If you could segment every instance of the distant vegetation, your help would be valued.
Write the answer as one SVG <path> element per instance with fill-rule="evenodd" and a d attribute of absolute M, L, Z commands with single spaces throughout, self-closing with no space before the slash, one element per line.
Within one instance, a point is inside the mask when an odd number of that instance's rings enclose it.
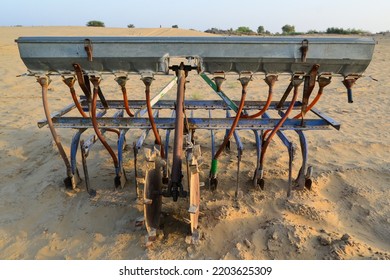
<path fill-rule="evenodd" d="M 236 33 L 244 35 L 255 35 L 257 34 L 248 27 L 242 26 L 238 27 L 235 31 Z"/>
<path fill-rule="evenodd" d="M 332 27 L 328 28 L 327 27 L 326 33 L 329 34 L 359 34 L 367 34 L 368 32 L 363 30 L 357 29 L 347 29 Z"/>
<path fill-rule="evenodd" d="M 295 26 L 293 25 L 289 25 L 288 24 L 284 25 L 281 29 L 282 29 L 282 33 L 285 34 L 290 34 L 295 33 Z"/>
<path fill-rule="evenodd" d="M 105 26 L 104 22 L 96 20 L 92 20 L 88 22 L 87 22 L 86 26 L 91 27 L 105 27 Z"/>
<path fill-rule="evenodd" d="M 267 30 L 266 32 L 263 26 L 259 26 L 256 32 L 252 30 L 248 27 L 244 26 L 241 26 L 234 30 L 231 28 L 227 30 L 219 29 L 214 27 L 205 31 L 207 33 L 217 34 L 232 35 L 254 35 L 269 34 L 271 33 Z"/>
<path fill-rule="evenodd" d="M 357 35 L 363 35 L 370 34 L 370 32 L 359 29 L 346 29 L 334 27 L 327 28 L 326 31 L 309 30 L 306 33 L 302 32 L 297 32 L 294 25 L 287 24 L 281 27 L 282 35 L 292 35 L 315 34 L 331 34 L 350 35 L 348 34 Z M 232 28 L 225 30 L 224 29 L 212 28 L 205 30 L 206 33 L 218 34 L 227 35 L 269 35 L 281 35 L 278 33 L 272 34 L 269 30 L 265 30 L 264 26 L 260 26 L 257 28 L 257 32 L 255 32 L 248 27 L 241 26 L 234 30 Z"/>
<path fill-rule="evenodd" d="M 268 35 L 292 35 L 315 34 L 326 34 L 349 35 L 367 35 L 371 33 L 360 29 L 350 28 L 346 29 L 337 27 L 330 27 L 325 30 L 327 31 L 309 30 L 306 32 L 297 32 L 294 25 L 286 24 L 280 28 L 282 32 L 272 33 L 264 28 L 266 27 L 260 25 L 255 32 L 250 27 L 244 26 L 240 26 L 236 29 L 231 28 L 226 30 L 213 27 L 204 31 L 205 33 L 220 34 L 229 36 L 233 35 L 238 36 L 245 36 Z M 86 23 L 86 26 L 91 27 L 105 27 L 104 22 L 97 20 L 91 20 Z M 130 28 L 135 28 L 135 24 L 128 24 L 127 27 Z M 388 34 L 389 30 L 384 32 L 380 32 L 379 34 Z M 175 24 L 176 25 L 172 25 L 172 28 L 179 28 L 179 26 Z M 22 25 L 17 25 L 15 26 L 19 27 Z"/>

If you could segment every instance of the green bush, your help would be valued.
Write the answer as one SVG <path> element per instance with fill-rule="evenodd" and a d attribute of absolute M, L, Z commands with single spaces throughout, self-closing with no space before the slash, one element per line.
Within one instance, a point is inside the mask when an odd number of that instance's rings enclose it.
<path fill-rule="evenodd" d="M 104 22 L 96 20 L 92 20 L 88 22 L 87 22 L 86 26 L 91 27 L 105 27 L 105 26 Z"/>
<path fill-rule="evenodd" d="M 368 32 L 363 30 L 357 29 L 347 29 L 332 27 L 328 28 L 327 27 L 326 33 L 329 34 L 342 34 L 346 35 L 348 34 L 352 34 L 356 35 L 370 33 Z"/>
<path fill-rule="evenodd" d="M 265 29 L 264 26 L 259 26 L 257 29 L 257 33 L 260 34 L 264 34 L 265 33 Z"/>
<path fill-rule="evenodd" d="M 289 25 L 288 24 L 284 25 L 281 29 L 282 29 L 282 33 L 284 34 L 288 34 L 295 33 L 295 26 L 293 25 Z"/>
<path fill-rule="evenodd" d="M 235 30 L 235 32 L 245 34 L 252 34 L 254 33 L 249 27 L 241 26 L 239 27 Z"/>

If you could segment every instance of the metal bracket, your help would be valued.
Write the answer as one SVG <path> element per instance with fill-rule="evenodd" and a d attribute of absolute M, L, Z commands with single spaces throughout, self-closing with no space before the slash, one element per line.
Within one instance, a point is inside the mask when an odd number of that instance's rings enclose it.
<path fill-rule="evenodd" d="M 86 52 L 88 57 L 88 61 L 92 62 L 93 60 L 93 48 L 92 43 L 90 39 L 85 39 L 84 42 L 84 48 Z"/>
<path fill-rule="evenodd" d="M 309 48 L 309 41 L 307 39 L 303 39 L 301 45 L 300 49 L 301 55 L 301 62 L 306 62 L 306 58 Z"/>

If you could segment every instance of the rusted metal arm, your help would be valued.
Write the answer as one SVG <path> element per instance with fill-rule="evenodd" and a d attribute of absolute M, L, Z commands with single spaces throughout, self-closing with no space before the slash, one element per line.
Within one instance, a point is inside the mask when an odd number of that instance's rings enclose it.
<path fill-rule="evenodd" d="M 116 155 L 110 146 L 105 139 L 99 128 L 96 115 L 96 105 L 99 87 L 99 86 L 101 79 L 102 78 L 94 76 L 90 79 L 94 87 L 93 90 L 93 94 L 91 107 L 90 114 L 93 127 L 96 134 L 99 139 L 103 145 L 107 150 L 111 156 L 113 160 L 116 171 L 119 167 L 119 163 Z"/>
<path fill-rule="evenodd" d="M 298 91 L 299 85 L 304 81 L 295 75 L 293 79 L 293 84 L 294 90 L 292 99 L 290 105 L 283 116 L 279 121 L 265 141 L 263 142 L 260 159 L 260 166 L 263 166 L 264 158 L 267 149 L 273 137 L 287 119 L 293 108 L 298 96 Z"/>
<path fill-rule="evenodd" d="M 262 116 L 268 109 L 272 101 L 272 98 L 274 85 L 277 80 L 278 76 L 276 75 L 267 75 L 265 79 L 264 80 L 267 84 L 269 87 L 268 97 L 266 103 L 262 109 L 257 113 L 252 115 L 242 115 L 241 118 L 256 118 Z"/>
<path fill-rule="evenodd" d="M 92 97 L 89 81 L 89 78 L 87 83 L 86 84 L 85 77 L 88 78 L 88 76 L 84 76 L 82 69 L 80 65 L 76 63 L 73 64 L 73 65 L 77 79 L 79 85 L 83 92 L 86 97 L 89 104 L 91 103 Z"/>
<path fill-rule="evenodd" d="M 359 77 L 359 75 L 353 75 L 345 77 L 343 81 L 342 81 L 347 90 L 348 102 L 349 103 L 353 103 L 352 87 L 355 83 Z"/>
<path fill-rule="evenodd" d="M 283 106 L 286 100 L 294 86 L 293 85 L 293 81 L 291 80 L 281 99 L 278 104 L 277 103 L 276 109 L 281 109 Z"/>
<path fill-rule="evenodd" d="M 302 102 L 301 113 L 302 117 L 304 117 L 304 116 L 307 111 L 307 107 L 309 100 L 311 94 L 315 86 L 316 77 L 317 77 L 319 66 L 320 68 L 319 64 L 314 64 L 309 72 L 304 78 L 304 86 Z"/>
<path fill-rule="evenodd" d="M 126 85 L 126 81 L 129 79 L 125 76 L 120 76 L 115 79 L 118 84 L 121 88 L 123 96 L 124 103 L 125 109 L 127 113 L 130 117 L 134 117 L 134 114 L 130 111 L 127 94 Z"/>
<path fill-rule="evenodd" d="M 239 78 L 240 81 L 242 86 L 242 93 L 240 102 L 237 113 L 227 136 L 225 137 L 223 142 L 212 159 L 217 160 L 228 142 L 233 134 L 236 127 L 240 118 L 245 102 L 246 95 L 247 91 L 246 90 L 248 85 L 252 78 L 252 75 L 248 76 L 244 76 Z"/>
<path fill-rule="evenodd" d="M 80 113 L 83 117 L 88 117 L 87 115 L 82 108 L 81 104 L 80 103 L 77 98 L 74 86 L 76 80 L 75 77 L 70 77 L 68 78 L 63 78 L 63 82 L 69 87 L 71 95 L 76 107 Z"/>
<path fill-rule="evenodd" d="M 160 154 L 163 159 L 165 156 L 165 152 L 163 143 L 156 127 L 155 121 L 154 120 L 152 108 L 150 100 L 151 100 L 150 95 L 150 87 L 153 80 L 153 76 L 145 76 L 141 78 L 145 85 L 145 92 L 147 109 L 149 121 L 151 125 L 155 138 L 156 142 L 160 147 Z"/>
<path fill-rule="evenodd" d="M 75 77 L 68 77 L 70 78 L 65 78 L 64 77 L 63 82 L 69 87 L 71 95 L 76 107 L 80 113 L 83 117 L 88 118 L 88 116 L 84 111 L 76 95 L 75 88 L 74 90 L 74 85 L 76 80 Z M 111 128 L 105 128 L 106 131 L 112 132 L 117 134 L 119 138 L 120 133 L 118 130 Z"/>
<path fill-rule="evenodd" d="M 76 188 L 76 183 L 73 176 L 70 162 L 62 145 L 59 137 L 54 127 L 50 112 L 47 95 L 48 91 L 48 86 L 50 83 L 49 77 L 45 76 L 41 76 L 37 78 L 37 82 L 41 85 L 42 89 L 42 98 L 44 111 L 50 131 L 52 135 L 54 141 L 65 164 L 66 168 L 67 175 L 67 179 L 65 179 L 65 183 L 68 188 Z"/>
<path fill-rule="evenodd" d="M 175 116 L 175 130 L 174 139 L 173 154 L 172 171 L 171 180 L 173 184 L 177 184 L 181 182 L 182 178 L 182 160 L 183 140 L 184 118 L 184 99 L 186 78 L 186 74 L 183 69 L 179 69 L 177 72 L 178 79 L 177 92 Z"/>
<path fill-rule="evenodd" d="M 309 111 L 314 107 L 321 97 L 323 92 L 323 89 L 328 85 L 331 83 L 331 76 L 327 77 L 319 76 L 318 79 L 319 89 L 316 96 L 315 97 L 312 101 L 307 107 L 305 111 L 305 113 Z M 302 117 L 302 112 L 293 117 L 293 119 L 297 119 Z"/>

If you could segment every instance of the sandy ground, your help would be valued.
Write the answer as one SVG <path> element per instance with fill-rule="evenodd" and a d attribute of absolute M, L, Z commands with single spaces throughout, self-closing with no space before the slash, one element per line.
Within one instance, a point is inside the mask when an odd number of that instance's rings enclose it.
<path fill-rule="evenodd" d="M 71 27 L 0 27 L 0 164 L 0 259 L 390 259 L 390 129 L 388 113 L 389 103 L 387 91 L 390 86 L 390 37 L 378 37 L 374 57 L 363 78 L 354 87 L 354 103 L 348 105 L 344 87 L 339 78 L 334 78 L 318 105 L 319 109 L 343 124 L 341 130 L 315 131 L 307 132 L 310 148 L 309 164 L 313 166 L 313 190 L 294 193 L 293 199 L 286 200 L 287 168 L 288 154 L 278 139 L 270 147 L 266 161 L 266 189 L 262 191 L 255 190 L 250 183 L 255 164 L 254 137 L 248 133 L 241 134 L 245 149 L 241 169 L 240 180 L 244 195 L 238 203 L 234 202 L 236 171 L 236 148 L 233 140 L 231 151 L 222 154 L 219 189 L 214 193 L 202 187 L 200 226 L 201 236 L 200 244 L 196 246 L 186 243 L 189 227 L 186 222 L 188 201 L 183 198 L 177 203 L 164 199 L 161 229 L 158 240 L 149 248 L 144 247 L 146 230 L 135 228 L 135 220 L 142 216 L 142 205 L 135 200 L 132 150 L 125 153 L 125 166 L 130 179 L 123 190 L 114 190 L 112 161 L 99 142 L 95 145 L 88 160 L 91 182 L 98 193 L 94 199 L 89 198 L 82 184 L 79 192 L 69 192 L 64 189 L 62 181 L 65 176 L 65 169 L 47 128 L 39 129 L 35 123 L 44 117 L 39 86 L 33 77 L 15 77 L 27 71 L 19 56 L 15 39 L 20 36 L 57 35 L 106 35 L 189 36 L 208 35 L 200 32 L 176 29 L 122 29 Z M 49 90 L 52 112 L 71 102 L 70 94 L 58 76 L 54 78 Z M 190 74 L 187 95 L 191 99 L 218 99 L 196 74 Z M 210 142 L 207 134 L 199 132 L 196 139 L 202 146 L 204 163 L 201 167 L 201 181 L 206 181 L 209 168 Z M 267 89 L 262 76 L 257 75 L 248 88 L 248 100 L 265 99 Z M 111 76 L 101 82 L 108 99 L 121 99 L 121 92 Z M 128 89 L 133 99 L 143 99 L 143 85 L 138 76 L 128 81 Z M 234 99 L 240 98 L 240 85 L 233 74 L 224 85 L 225 92 Z M 152 86 L 153 92 L 157 92 L 171 77 L 158 76 Z M 280 77 L 276 89 L 279 99 L 287 83 L 288 77 Z M 72 131 L 60 130 L 61 136 L 68 152 Z M 298 155 L 294 167 L 294 177 L 299 169 L 300 160 Z M 153 138 L 149 134 L 145 145 L 152 148 Z M 175 94 L 173 89 L 165 98 L 173 99 Z M 222 141 L 224 131 L 217 134 L 218 142 Z M 110 143 L 115 144 L 115 136 L 109 136 Z M 288 133 L 291 138 L 298 141 L 294 133 Z M 131 135 L 128 144 L 136 139 Z"/>

